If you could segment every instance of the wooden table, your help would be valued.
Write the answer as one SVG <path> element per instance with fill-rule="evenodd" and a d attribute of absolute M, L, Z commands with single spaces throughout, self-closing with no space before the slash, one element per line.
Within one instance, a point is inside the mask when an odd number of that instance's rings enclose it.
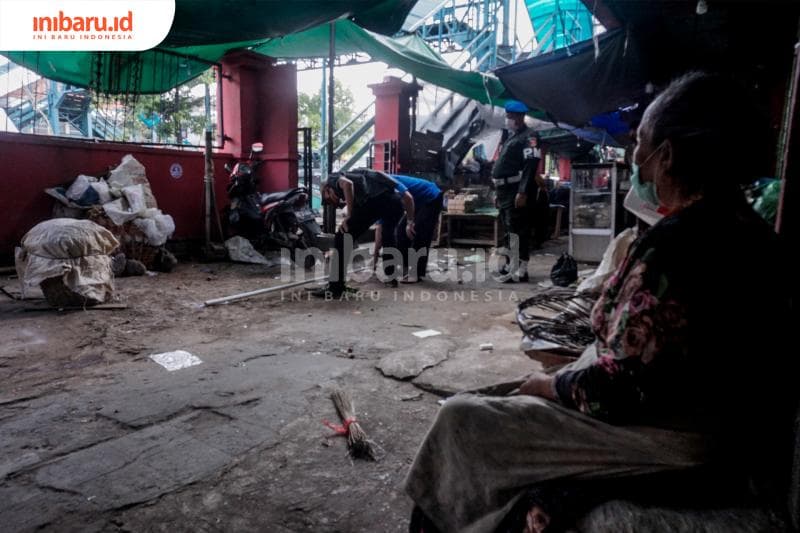
<path fill-rule="evenodd" d="M 488 210 L 477 213 L 441 213 L 440 228 L 446 228 L 446 235 L 441 235 L 442 238 L 446 237 L 448 247 L 455 245 L 463 245 L 493 247 L 498 246 L 501 235 L 500 221 L 497 210 Z M 488 233 L 491 237 L 478 238 L 465 236 L 471 234 L 475 235 L 480 231 L 479 227 L 484 227 L 484 232 Z M 471 232 L 467 228 L 472 227 Z"/>

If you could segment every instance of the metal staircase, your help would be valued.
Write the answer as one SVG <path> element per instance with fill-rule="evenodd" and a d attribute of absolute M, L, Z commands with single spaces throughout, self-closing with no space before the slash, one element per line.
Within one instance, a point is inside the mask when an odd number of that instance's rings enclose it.
<path fill-rule="evenodd" d="M 508 0 L 420 0 L 410 14 L 403 28 L 404 32 L 417 34 L 443 56 L 456 69 L 486 72 L 516 60 L 515 36 L 511 35 L 511 18 Z M 417 131 L 432 130 L 443 134 L 443 149 L 450 150 L 474 129 L 473 125 L 479 105 L 450 91 L 438 89 L 430 97 L 420 97 L 428 106 L 428 113 L 420 113 L 421 117 L 417 124 Z M 371 116 L 357 133 L 341 143 L 334 153 L 337 158 L 345 151 L 357 143 L 362 143 L 358 151 L 343 163 L 341 169 L 350 169 L 369 152 L 375 136 L 367 135 L 375 118 Z M 366 108 L 356 116 L 365 116 Z M 338 141 L 338 135 L 334 135 L 335 145 Z"/>

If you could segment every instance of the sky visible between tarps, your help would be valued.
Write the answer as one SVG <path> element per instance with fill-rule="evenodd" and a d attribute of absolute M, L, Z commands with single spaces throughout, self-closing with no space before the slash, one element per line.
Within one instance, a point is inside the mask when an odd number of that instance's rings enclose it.
<path fill-rule="evenodd" d="M 496 77 L 490 74 L 456 70 L 451 67 L 421 39 L 415 35 L 392 38 L 370 32 L 347 20 L 341 20 L 336 23 L 336 55 L 360 52 L 368 54 L 373 60 L 380 61 L 414 75 L 419 79 L 487 104 L 503 104 L 504 87 Z M 277 58 L 292 59 L 327 56 L 329 45 L 329 25 L 325 25 L 281 38 L 273 39 L 253 48 L 256 52 Z"/>

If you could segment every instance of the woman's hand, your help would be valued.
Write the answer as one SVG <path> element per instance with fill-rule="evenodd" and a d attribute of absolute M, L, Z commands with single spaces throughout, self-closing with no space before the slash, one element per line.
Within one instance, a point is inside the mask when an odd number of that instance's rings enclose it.
<path fill-rule="evenodd" d="M 525 207 L 527 203 L 527 194 L 525 193 L 517 193 L 515 197 L 515 207 L 519 209 Z"/>
<path fill-rule="evenodd" d="M 540 372 L 536 372 L 529 377 L 527 381 L 522 384 L 519 389 L 519 394 L 532 395 L 548 399 L 553 400 L 557 399 L 554 386 L 554 377 Z"/>
<path fill-rule="evenodd" d="M 341 233 L 347 233 L 349 230 L 348 223 L 349 217 L 347 217 L 342 220 L 338 230 Z"/>

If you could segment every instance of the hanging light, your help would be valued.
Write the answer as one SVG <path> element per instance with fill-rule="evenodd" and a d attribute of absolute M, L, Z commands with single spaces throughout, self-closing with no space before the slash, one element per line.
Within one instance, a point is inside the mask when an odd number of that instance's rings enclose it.
<path fill-rule="evenodd" d="M 702 15 L 706 14 L 708 10 L 708 6 L 706 0 L 698 0 L 696 7 L 696 14 L 698 15 Z"/>

